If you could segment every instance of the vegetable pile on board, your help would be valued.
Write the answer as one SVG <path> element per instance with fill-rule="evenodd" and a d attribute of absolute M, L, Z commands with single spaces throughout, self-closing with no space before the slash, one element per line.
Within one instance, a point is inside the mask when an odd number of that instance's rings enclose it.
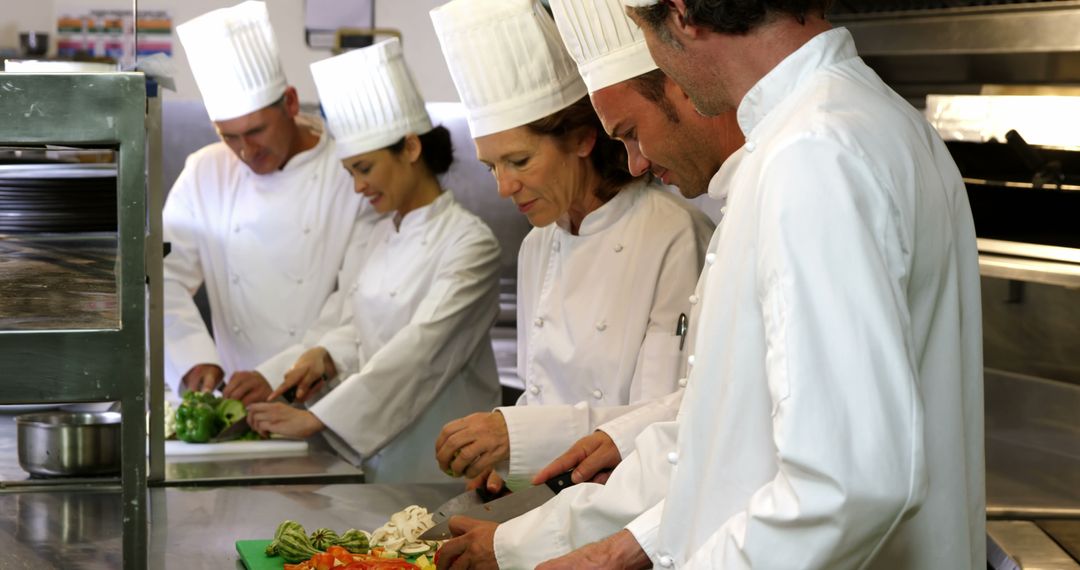
<path fill-rule="evenodd" d="M 274 539 L 266 550 L 267 556 L 281 556 L 287 563 L 286 570 L 304 570 L 343 569 L 356 570 L 378 569 L 383 570 L 425 568 L 433 565 L 429 556 L 436 551 L 440 543 L 436 541 L 421 541 L 418 536 L 434 525 L 431 515 L 424 508 L 413 505 L 398 513 L 394 514 L 388 522 L 371 534 L 355 529 L 350 529 L 339 535 L 332 529 L 320 528 L 309 535 L 299 523 L 289 520 L 282 522 L 275 532 Z"/>
<path fill-rule="evenodd" d="M 184 395 L 181 403 L 175 413 L 175 428 L 177 438 L 188 443 L 205 443 L 229 426 L 246 418 L 246 410 L 239 400 L 219 398 L 207 393 L 189 391 Z M 257 432 L 250 432 L 238 439 L 261 439 Z"/>

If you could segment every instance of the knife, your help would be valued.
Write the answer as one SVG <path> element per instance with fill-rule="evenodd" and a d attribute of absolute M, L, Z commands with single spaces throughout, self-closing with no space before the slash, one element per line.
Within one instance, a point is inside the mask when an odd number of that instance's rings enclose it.
<path fill-rule="evenodd" d="M 246 421 L 246 417 L 231 424 L 209 440 L 210 443 L 221 443 L 235 440 L 243 436 L 252 430 L 251 425 Z M 282 394 L 282 398 L 291 405 L 295 401 L 297 386 L 294 386 Z"/>
<path fill-rule="evenodd" d="M 419 540 L 446 540 L 453 537 L 449 527 L 450 517 L 460 515 L 491 522 L 501 523 L 521 515 L 543 504 L 564 489 L 572 485 L 571 471 L 547 480 L 542 484 L 511 493 L 486 503 L 476 504 L 480 497 L 472 493 L 466 493 L 457 497 L 440 507 L 436 514 L 446 516 L 443 520 L 420 535 Z M 451 509 L 456 506 L 463 509 L 456 513 Z M 469 495 L 475 495 L 475 499 L 466 498 Z"/>

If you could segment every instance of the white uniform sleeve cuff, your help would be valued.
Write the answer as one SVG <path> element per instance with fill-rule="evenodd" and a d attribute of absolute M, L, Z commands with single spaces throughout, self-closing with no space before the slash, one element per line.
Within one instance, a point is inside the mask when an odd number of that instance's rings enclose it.
<path fill-rule="evenodd" d="M 530 406 L 497 407 L 506 421 L 510 447 L 509 469 L 505 477 L 508 486 L 511 490 L 530 486 L 533 475 L 563 453 L 576 441 L 589 433 L 589 411 L 584 402 L 576 405 Z"/>
<path fill-rule="evenodd" d="M 657 548 L 659 529 L 664 507 L 666 501 L 661 501 L 646 511 L 628 524 L 626 528 L 653 562 L 654 566 L 658 567 Z"/>
<path fill-rule="evenodd" d="M 684 390 L 680 389 L 672 394 L 656 400 L 651 401 L 648 405 L 643 406 L 600 425 L 597 429 L 607 433 L 616 445 L 622 458 L 627 458 L 636 447 L 635 439 L 650 425 L 657 422 L 675 421 Z"/>

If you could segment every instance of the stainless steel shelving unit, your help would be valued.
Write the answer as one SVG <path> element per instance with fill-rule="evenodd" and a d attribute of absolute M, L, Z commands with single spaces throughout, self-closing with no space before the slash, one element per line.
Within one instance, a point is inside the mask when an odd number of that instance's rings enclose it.
<path fill-rule="evenodd" d="M 148 516 L 146 442 L 146 343 L 145 241 L 146 237 L 146 123 L 147 101 L 145 76 L 138 73 L 78 74 L 0 74 L 0 146 L 58 145 L 85 148 L 110 148 L 117 151 L 116 297 L 118 318 L 111 326 L 64 330 L 0 330 L 0 402 L 15 404 L 62 402 L 119 401 L 122 415 L 122 454 L 121 501 L 123 569 L 147 567 Z"/>

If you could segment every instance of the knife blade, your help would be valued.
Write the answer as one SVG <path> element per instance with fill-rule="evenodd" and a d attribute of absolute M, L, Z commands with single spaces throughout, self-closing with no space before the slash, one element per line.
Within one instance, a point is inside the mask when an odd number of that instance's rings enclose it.
<path fill-rule="evenodd" d="M 451 517 L 461 513 L 472 507 L 480 505 L 501 497 L 511 492 L 504 485 L 498 492 L 492 492 L 487 490 L 486 486 L 482 485 L 473 490 L 464 492 L 454 497 L 440 505 L 432 514 L 433 521 L 437 524 L 449 519 Z"/>
<path fill-rule="evenodd" d="M 252 431 L 251 425 L 247 422 L 245 417 L 231 424 L 209 440 L 210 443 L 221 443 L 235 440 Z M 282 398 L 284 398 L 287 403 L 292 404 L 295 400 L 297 390 L 297 386 L 294 386 L 282 394 Z"/>
<path fill-rule="evenodd" d="M 543 504 L 564 489 L 572 485 L 571 476 L 572 472 L 568 472 L 548 480 L 543 484 L 516 491 L 486 503 L 467 506 L 459 512 L 447 512 L 446 518 L 419 536 L 420 540 L 446 540 L 452 537 L 449 526 L 450 517 L 460 515 L 491 522 L 501 523 L 521 515 Z M 450 501 L 461 498 L 461 504 L 465 504 L 468 500 L 459 495 Z M 443 507 L 439 507 L 439 512 L 443 512 Z M 450 502 L 443 506 L 449 506 Z"/>

